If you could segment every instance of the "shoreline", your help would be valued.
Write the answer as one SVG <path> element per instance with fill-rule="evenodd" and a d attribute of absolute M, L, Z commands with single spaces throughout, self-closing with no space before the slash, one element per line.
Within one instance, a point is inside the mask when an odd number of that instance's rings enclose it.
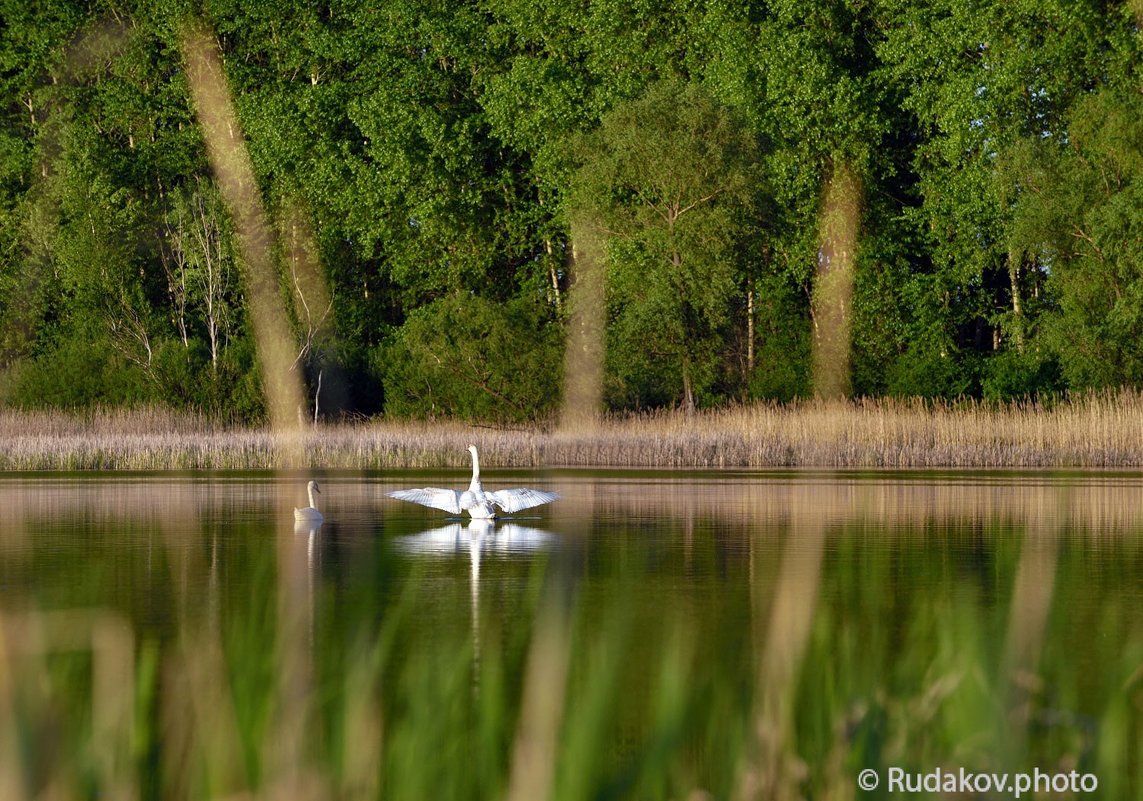
<path fill-rule="evenodd" d="M 0 410 L 0 471 L 61 471 L 266 470 L 299 469 L 353 470 L 466 468 L 468 443 L 476 443 L 488 468 L 548 468 L 571 467 L 667 469 L 738 468 L 911 469 L 1143 468 L 1143 393 L 1124 391 L 1091 395 L 1046 406 L 1030 403 L 990 404 L 968 401 L 947 403 L 910 400 L 802 401 L 787 405 L 757 404 L 702 411 L 689 416 L 677 411 L 607 418 L 594 427 L 573 430 L 501 429 L 455 422 L 373 421 L 327 424 L 277 433 L 265 429 L 226 427 L 196 415 L 161 409 L 99 410 L 76 412 Z"/>

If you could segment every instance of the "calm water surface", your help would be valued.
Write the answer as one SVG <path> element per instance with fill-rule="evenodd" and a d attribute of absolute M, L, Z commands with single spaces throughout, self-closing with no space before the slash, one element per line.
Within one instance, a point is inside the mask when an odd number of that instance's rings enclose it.
<path fill-rule="evenodd" d="M 725 798 L 751 774 L 768 795 L 892 797 L 859 791 L 854 781 L 862 768 L 944 769 L 1082 771 L 1099 778 L 1098 797 L 1139 797 L 1143 754 L 1143 477 L 1112 473 L 528 472 L 487 470 L 486 487 L 529 486 L 560 491 L 562 500 L 493 526 L 451 521 L 442 513 L 388 499 L 393 488 L 466 485 L 465 472 L 321 475 L 323 526 L 295 528 L 290 507 L 306 505 L 304 479 L 265 475 L 15 476 L 0 480 L 0 607 L 5 620 L 34 625 L 49 612 L 88 610 L 129 624 L 137 659 L 126 681 L 158 687 L 134 718 L 162 720 L 179 684 L 168 676 L 188 641 L 218 643 L 238 740 L 247 752 L 245 782 L 257 784 L 275 686 L 294 654 L 305 667 L 300 686 L 313 721 L 306 747 L 342 766 L 356 674 L 366 674 L 389 735 L 376 749 L 383 789 L 422 768 L 425 749 L 484 750 L 500 772 L 456 764 L 447 795 L 476 798 L 504 785 L 537 625 L 562 627 L 567 679 L 556 777 L 564 797 L 680 797 L 697 788 Z M 157 740 L 136 764 L 141 795 L 162 796 L 170 781 L 167 746 Z M 9 650 L 52 670 L 54 657 L 18 643 Z M 74 665 L 62 680 L 87 688 Z"/>

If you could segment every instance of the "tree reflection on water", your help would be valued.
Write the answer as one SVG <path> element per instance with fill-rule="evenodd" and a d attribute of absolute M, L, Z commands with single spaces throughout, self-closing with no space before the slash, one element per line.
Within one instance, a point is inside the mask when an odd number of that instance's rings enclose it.
<path fill-rule="evenodd" d="M 22 747 L 0 746 L 4 797 L 31 799 L 50 786 L 70 798 L 92 787 L 115 797 L 217 797 L 247 793 L 308 797 L 555 796 L 799 798 L 852 793 L 861 769 L 1089 770 L 1110 798 L 1135 794 L 1140 785 L 1133 747 L 1143 650 L 1139 608 L 1141 480 L 1127 474 L 774 472 L 598 473 L 558 470 L 531 477 L 563 496 L 538 518 L 467 526 L 384 498 L 406 476 L 332 475 L 321 478 L 328 497 L 325 525 L 296 532 L 289 514 L 304 482 L 267 476 L 12 476 L 0 482 L 0 584 L 0 725 L 20 733 Z M 287 771 L 280 755 L 295 750 L 305 756 Z"/>

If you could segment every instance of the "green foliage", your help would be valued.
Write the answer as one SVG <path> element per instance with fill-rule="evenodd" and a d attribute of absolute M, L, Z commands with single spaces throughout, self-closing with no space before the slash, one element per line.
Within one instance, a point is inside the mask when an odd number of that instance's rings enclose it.
<path fill-rule="evenodd" d="M 1011 349 L 997 355 L 988 361 L 982 384 L 982 393 L 985 398 L 996 400 L 1009 400 L 1040 396 L 1049 397 L 1060 392 L 1064 386 L 1058 359 L 1036 348 L 1022 353 Z"/>
<path fill-rule="evenodd" d="M 607 241 L 607 398 L 615 408 L 710 404 L 751 397 L 787 399 L 806 394 L 823 175 L 838 158 L 854 168 L 864 187 L 852 314 L 852 385 L 859 394 L 1008 396 L 1143 383 L 1143 287 L 1139 286 L 1143 43 L 1133 6 L 1124 3 L 961 0 L 784 0 L 756 5 L 494 0 L 480 4 L 347 2 L 328 7 L 211 0 L 197 9 L 216 32 L 260 187 L 271 210 L 287 199 L 309 215 L 339 340 L 303 365 L 311 385 L 318 369 L 340 389 L 348 412 L 425 415 L 455 409 L 469 419 L 547 418 L 557 403 L 570 254 L 570 219 L 586 214 Z M 103 377 L 85 376 L 64 403 L 144 396 L 230 418 L 257 419 L 261 407 L 227 216 L 212 184 L 179 53 L 178 26 L 192 7 L 175 1 L 123 9 L 80 3 L 5 3 L 0 13 L 0 359 L 12 386 L 52 380 L 48 364 L 93 361 Z M 428 321 L 455 319 L 498 352 L 508 335 L 531 362 L 520 388 L 508 392 L 494 369 L 443 368 L 425 344 L 444 337 Z M 472 298 L 471 321 L 454 310 L 460 297 Z"/>
<path fill-rule="evenodd" d="M 560 341 L 555 328 L 546 324 L 544 308 L 529 298 L 518 298 L 501 305 L 476 296 L 456 293 L 415 311 L 397 333 L 392 343 L 380 349 L 377 356 L 385 385 L 385 413 L 401 416 L 428 417 L 455 417 L 465 420 L 527 421 L 545 419 L 554 413 L 558 397 L 558 373 L 550 368 L 561 360 Z"/>
<path fill-rule="evenodd" d="M 1017 218 L 1024 241 L 1050 268 L 1048 286 L 1059 308 L 1044 322 L 1045 343 L 1059 355 L 1063 375 L 1070 388 L 1099 388 L 1143 383 L 1143 279 L 1138 266 L 1143 263 L 1143 98 L 1137 90 L 1104 90 L 1076 104 L 1069 118 L 1069 142 L 1064 146 L 1037 149 L 1038 170 L 1022 195 Z"/>
<path fill-rule="evenodd" d="M 787 401 L 810 395 L 811 332 L 807 324 L 794 287 L 776 277 L 770 277 L 757 284 L 755 367 L 748 379 L 748 398 Z"/>
<path fill-rule="evenodd" d="M 736 258 L 748 233 L 759 234 L 754 212 L 759 157 L 755 141 L 743 122 L 699 85 L 666 80 L 652 86 L 642 98 L 619 105 L 605 116 L 598 131 L 579 142 L 581 165 L 576 174 L 572 198 L 573 214 L 585 214 L 607 233 L 609 330 L 608 359 L 614 373 L 616 403 L 624 406 L 678 402 L 693 407 L 696 401 L 709 400 L 714 383 L 731 300 L 743 270 Z"/>
<path fill-rule="evenodd" d="M 914 345 L 895 361 L 887 377 L 886 388 L 888 394 L 899 397 L 919 397 L 953 399 L 977 394 L 978 384 L 975 366 L 965 354 L 948 350 L 927 350 Z"/>
<path fill-rule="evenodd" d="M 35 357 L 18 363 L 9 370 L 3 381 L 5 403 L 26 408 L 54 407 L 71 409 L 98 406 L 133 405 L 153 399 L 144 370 L 116 354 L 107 338 L 96 335 L 92 337 L 71 336 L 63 338 L 54 346 Z"/>

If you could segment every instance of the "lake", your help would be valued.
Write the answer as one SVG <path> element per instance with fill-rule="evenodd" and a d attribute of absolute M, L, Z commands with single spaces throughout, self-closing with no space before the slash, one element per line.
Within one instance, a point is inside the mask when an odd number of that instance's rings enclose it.
<path fill-rule="evenodd" d="M 465 471 L 319 475 L 323 526 L 294 525 L 291 508 L 305 505 L 305 478 L 264 474 L 12 474 L 0 481 L 0 730 L 19 734 L 0 742 L 0 798 L 218 798 L 254 791 L 301 798 L 888 798 L 902 794 L 1012 797 L 1012 793 L 1115 798 L 1143 797 L 1143 476 L 1113 472 L 521 471 L 486 469 L 485 487 L 529 486 L 559 491 L 562 499 L 493 525 L 449 521 L 447 514 L 386 498 L 393 488 L 467 485 Z"/>

